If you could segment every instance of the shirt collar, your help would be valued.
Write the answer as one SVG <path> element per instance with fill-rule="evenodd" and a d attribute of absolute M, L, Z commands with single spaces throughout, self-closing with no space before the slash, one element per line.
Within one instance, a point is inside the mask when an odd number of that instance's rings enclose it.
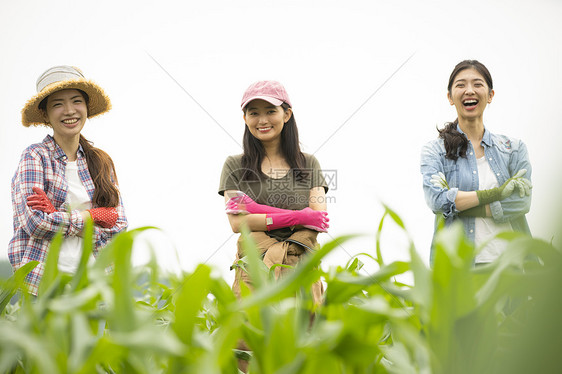
<path fill-rule="evenodd" d="M 54 152 L 54 158 L 58 160 L 66 160 L 67 158 L 66 154 L 65 153 L 60 146 L 59 146 L 51 135 L 47 135 L 44 139 L 43 142 L 50 151 Z M 77 154 L 78 158 L 81 158 L 85 156 L 84 151 L 81 144 L 79 144 L 79 146 Z"/>
<path fill-rule="evenodd" d="M 484 135 L 483 133 L 482 143 L 487 144 L 485 145 L 490 146 L 492 145 L 491 134 L 485 127 Z"/>
<path fill-rule="evenodd" d="M 483 137 L 481 142 L 487 146 L 491 146 L 492 145 L 491 134 L 485 127 Z M 461 133 L 461 134 L 465 134 L 464 133 L 460 127 L 459 123 L 458 125 L 457 123 L 457 131 Z"/>

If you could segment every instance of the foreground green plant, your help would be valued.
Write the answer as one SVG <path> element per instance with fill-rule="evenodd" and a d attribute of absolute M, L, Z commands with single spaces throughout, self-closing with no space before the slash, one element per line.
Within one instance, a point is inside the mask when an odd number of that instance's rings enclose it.
<path fill-rule="evenodd" d="M 210 266 L 200 265 L 191 273 L 176 275 L 161 274 L 154 258 L 144 267 L 134 268 L 130 265 L 134 237 L 149 227 L 134 230 L 118 235 L 91 266 L 87 264 L 92 242 L 85 240 L 84 256 L 74 277 L 58 272 L 56 264 L 61 240 L 54 240 L 47 259 L 39 297 L 33 301 L 25 295 L 14 306 L 8 302 L 34 264 L 30 264 L 0 284 L 0 373 L 238 373 L 237 358 L 250 359 L 249 373 L 505 373 L 554 372 L 561 365 L 562 302 L 557 290 L 562 280 L 562 254 L 548 243 L 510 233 L 503 236 L 510 241 L 508 250 L 494 263 L 474 269 L 472 263 L 475 249 L 465 239 L 460 225 L 440 231 L 435 244 L 435 264 L 433 270 L 426 267 L 410 241 L 410 261 L 384 264 L 380 242 L 385 220 L 390 219 L 407 233 L 399 216 L 387 207 L 377 233 L 376 253 L 358 255 L 342 266 L 321 270 L 321 260 L 353 236 L 339 237 L 312 254 L 293 271 L 278 281 L 273 281 L 273 272 L 263 265 L 251 241 L 245 243 L 246 258 L 239 264 L 250 273 L 254 289 L 243 288 L 243 298 L 239 301 L 222 278 L 213 276 Z M 309 290 L 320 277 L 327 286 L 323 305 L 314 305 Z M 407 272 L 413 275 L 414 285 L 401 284 L 395 278 Z M 372 274 L 365 273 L 361 259 L 377 264 L 378 270 Z M 250 351 L 238 350 L 242 340 Z M 88 224 L 85 237 L 91 237 L 91 228 Z"/>

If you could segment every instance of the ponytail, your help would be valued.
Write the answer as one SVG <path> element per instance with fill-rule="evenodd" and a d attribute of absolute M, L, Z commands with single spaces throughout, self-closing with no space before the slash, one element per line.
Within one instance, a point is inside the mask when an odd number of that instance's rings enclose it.
<path fill-rule="evenodd" d="M 460 157 L 466 158 L 466 154 L 468 146 L 468 140 L 464 134 L 460 133 L 457 129 L 458 121 L 458 117 L 455 121 L 446 123 L 445 127 L 442 129 L 438 129 L 439 134 L 439 138 L 443 138 L 446 152 L 446 158 L 456 161 Z"/>
<path fill-rule="evenodd" d="M 95 147 L 81 134 L 79 142 L 84 151 L 89 171 L 93 181 L 95 189 L 93 199 L 93 205 L 100 207 L 117 207 L 119 204 L 119 191 L 116 186 L 118 183 L 114 164 L 110 156 L 105 152 L 100 149 Z"/>

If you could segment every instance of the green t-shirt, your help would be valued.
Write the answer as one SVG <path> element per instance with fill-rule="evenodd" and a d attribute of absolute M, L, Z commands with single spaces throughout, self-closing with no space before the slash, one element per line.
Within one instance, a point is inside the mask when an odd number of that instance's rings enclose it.
<path fill-rule="evenodd" d="M 241 163 L 242 155 L 229 156 L 225 161 L 220 179 L 219 194 L 224 196 L 224 190 L 238 190 L 243 192 L 258 203 L 284 209 L 301 210 L 309 206 L 310 189 L 314 187 L 323 187 L 327 193 L 328 188 L 318 161 L 313 155 L 303 153 L 305 157 L 305 168 L 300 171 L 291 169 L 283 176 L 284 171 L 279 173 L 279 177 L 272 178 L 267 176 L 259 175 L 252 181 L 241 181 L 244 170 Z M 290 236 L 292 232 L 289 227 L 269 232 L 270 236 L 284 239 Z"/>

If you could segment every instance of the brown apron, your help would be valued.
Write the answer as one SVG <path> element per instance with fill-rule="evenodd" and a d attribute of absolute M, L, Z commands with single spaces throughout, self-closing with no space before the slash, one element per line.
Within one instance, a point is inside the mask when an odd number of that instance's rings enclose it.
<path fill-rule="evenodd" d="M 282 241 L 272 238 L 264 232 L 251 232 L 250 236 L 256 244 L 259 254 L 263 257 L 263 261 L 269 269 L 276 264 L 295 266 L 303 259 L 307 251 L 315 251 L 319 246 L 316 240 L 318 232 L 308 229 L 303 228 L 296 231 L 288 238 Z M 235 265 L 235 279 L 232 288 L 236 296 L 240 299 L 240 282 L 242 281 L 251 287 L 251 281 L 247 272 Z M 323 286 L 322 282 L 319 280 L 312 285 L 312 293 L 315 304 L 322 304 Z M 238 248 L 236 257 L 235 264 L 244 256 L 242 248 L 242 236 L 239 237 L 237 245 Z M 280 267 L 275 267 L 275 278 L 278 279 L 285 273 L 291 269 Z"/>

